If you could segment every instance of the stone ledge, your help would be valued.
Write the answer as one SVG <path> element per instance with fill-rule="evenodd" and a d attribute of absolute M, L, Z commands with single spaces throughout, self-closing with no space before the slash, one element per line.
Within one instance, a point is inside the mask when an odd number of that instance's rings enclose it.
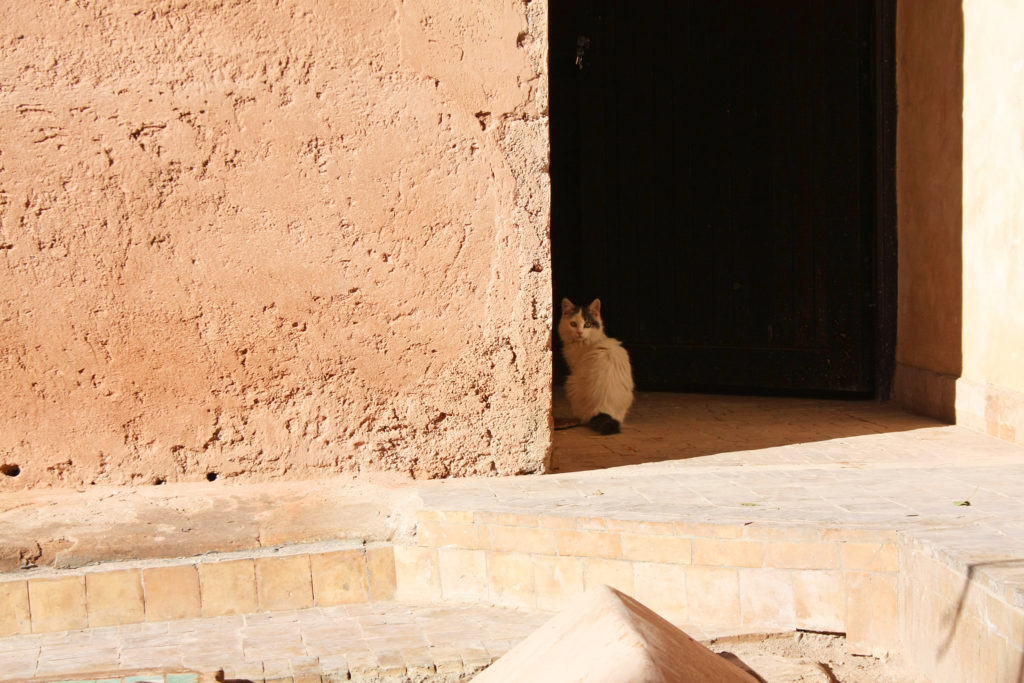
<path fill-rule="evenodd" d="M 485 668 L 550 618 L 548 613 L 529 614 L 488 606 L 461 606 L 388 602 L 266 613 L 98 628 L 49 634 L 29 634 L 0 639 L 0 660 L 5 663 L 4 680 L 51 682 L 58 681 L 189 683 L 247 680 L 258 683 L 406 680 L 448 682 L 465 678 Z"/>
<path fill-rule="evenodd" d="M 0 578 L 0 637 L 94 627 L 246 614 L 255 612 L 391 600 L 395 593 L 394 555 L 391 545 L 344 542 L 301 544 L 245 552 L 213 553 L 191 558 L 108 563 L 68 570 L 38 569 Z"/>

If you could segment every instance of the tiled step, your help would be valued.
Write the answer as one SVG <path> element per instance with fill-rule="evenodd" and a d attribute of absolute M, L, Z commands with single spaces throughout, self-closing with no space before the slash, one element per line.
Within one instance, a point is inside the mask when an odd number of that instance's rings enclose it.
<path fill-rule="evenodd" d="M 222 680 L 275 681 L 301 681 L 462 680 L 481 670 L 550 618 L 551 614 L 480 605 L 445 605 L 384 602 L 160 622 L 25 635 L 0 639 L 0 679 L 46 681 L 133 679 L 174 683 L 166 671 L 182 677 L 190 672 L 211 683 L 220 670 Z"/>
<path fill-rule="evenodd" d="M 239 615 L 392 600 L 395 593 L 395 578 L 392 546 L 385 544 L 363 544 L 346 541 L 326 543 L 300 544 L 230 553 L 211 553 L 190 558 L 128 562 L 111 562 L 65 570 L 39 569 L 0 575 L 0 637 L 114 626 Z"/>
<path fill-rule="evenodd" d="M 603 583 L 633 596 L 698 638 L 731 633 L 806 630 L 846 633 L 850 651 L 878 655 L 911 645 L 948 670 L 990 671 L 994 681 L 1019 663 L 1024 642 L 1024 591 L 1019 560 L 966 561 L 984 530 L 963 528 L 917 532 L 788 523 L 690 522 L 644 519 L 639 515 L 586 515 L 515 510 L 429 509 L 419 512 L 414 546 L 343 542 L 302 544 L 232 553 L 215 553 L 182 559 L 108 563 L 66 570 L 29 570 L 0 578 L 0 672 L 10 660 L 24 665 L 26 656 L 9 645 L 29 636 L 59 645 L 67 632 L 104 633 L 103 629 L 135 626 L 140 637 L 183 628 L 201 631 L 199 623 L 233 618 L 251 626 L 267 613 L 340 607 L 374 609 L 375 603 L 394 599 L 470 609 L 489 604 L 541 613 L 562 609 L 580 592 Z M 111 658 L 110 648 L 98 647 L 106 661 L 144 663 Z"/>
<path fill-rule="evenodd" d="M 997 552 L 980 561 L 978 549 L 999 547 L 985 529 L 967 527 L 902 530 L 837 525 L 751 522 L 718 523 L 654 520 L 631 514 L 595 516 L 517 510 L 462 509 L 419 511 L 416 546 L 395 546 L 397 596 L 403 599 L 489 602 L 528 609 L 560 610 L 578 593 L 599 584 L 608 584 L 632 596 L 692 634 L 730 628 L 743 632 L 808 630 L 845 633 L 850 652 L 880 656 L 913 646 L 917 661 L 937 675 L 957 674 L 952 680 L 1005 680 L 1009 672 L 1018 672 L 1024 657 L 1024 562 Z"/>
<path fill-rule="evenodd" d="M 416 546 L 395 546 L 397 598 L 411 600 L 483 602 L 527 609 L 560 610 L 584 590 L 604 583 L 634 597 L 684 629 L 694 627 L 762 632 L 802 629 L 845 633 L 853 652 L 882 655 L 899 643 L 898 594 L 899 551 L 897 533 L 883 530 L 797 525 L 691 523 L 603 517 L 460 510 L 420 510 Z"/>

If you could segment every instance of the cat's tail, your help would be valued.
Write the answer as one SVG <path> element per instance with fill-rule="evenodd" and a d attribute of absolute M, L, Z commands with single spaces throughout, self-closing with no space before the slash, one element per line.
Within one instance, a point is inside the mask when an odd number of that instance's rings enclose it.
<path fill-rule="evenodd" d="M 589 426 L 596 431 L 603 435 L 615 434 L 620 432 L 620 425 L 619 421 L 607 414 L 602 412 L 593 417 L 589 422 Z"/>

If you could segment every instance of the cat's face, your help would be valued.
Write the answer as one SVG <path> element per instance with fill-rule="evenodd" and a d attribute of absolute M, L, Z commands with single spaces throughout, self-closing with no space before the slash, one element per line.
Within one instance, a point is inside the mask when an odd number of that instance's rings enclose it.
<path fill-rule="evenodd" d="M 588 344 L 603 336 L 603 325 L 600 313 L 600 300 L 596 299 L 589 305 L 585 307 L 577 306 L 566 298 L 562 299 L 562 313 L 559 324 L 559 334 L 564 343 L 581 343 Z"/>

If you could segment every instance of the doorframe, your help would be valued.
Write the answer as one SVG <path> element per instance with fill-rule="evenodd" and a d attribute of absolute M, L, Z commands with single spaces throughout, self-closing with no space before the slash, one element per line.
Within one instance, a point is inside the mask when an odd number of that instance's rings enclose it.
<path fill-rule="evenodd" d="M 888 401 L 891 397 L 894 378 L 897 324 L 898 212 L 896 194 L 897 97 L 896 74 L 896 0 L 875 0 L 875 110 L 876 114 L 875 195 L 875 265 L 875 399 Z"/>

